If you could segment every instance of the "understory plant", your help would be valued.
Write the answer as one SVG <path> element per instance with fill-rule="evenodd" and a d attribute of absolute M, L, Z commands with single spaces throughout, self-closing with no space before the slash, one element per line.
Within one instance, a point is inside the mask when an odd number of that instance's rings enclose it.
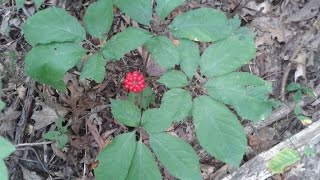
<path fill-rule="evenodd" d="M 286 88 L 287 92 L 294 92 L 294 94 L 293 99 L 295 103 L 294 114 L 304 126 L 308 125 L 312 123 L 312 120 L 308 117 L 303 115 L 302 112 L 303 110 L 301 106 L 302 98 L 303 94 L 311 97 L 315 97 L 315 92 L 309 87 L 305 86 L 301 86 L 299 83 L 295 82 L 291 82 Z"/>
<path fill-rule="evenodd" d="M 123 83 L 124 88 L 130 92 L 126 100 L 111 99 L 111 109 L 114 119 L 129 128 L 129 132 L 117 136 L 98 154 L 99 165 L 94 171 L 96 179 L 162 179 L 155 156 L 171 175 L 179 179 L 202 179 L 198 157 L 192 147 L 183 140 L 165 131 L 174 123 L 178 123 L 190 117 L 194 124 L 196 135 L 201 146 L 216 159 L 229 164 L 235 167 L 239 167 L 247 145 L 246 135 L 239 119 L 244 119 L 256 122 L 265 119 L 272 111 L 273 101 L 268 100 L 268 94 L 272 91 L 271 84 L 256 76 L 245 72 L 233 72 L 251 61 L 255 54 L 254 34 L 248 28 L 240 27 L 240 20 L 238 16 L 229 19 L 220 11 L 210 8 L 201 8 L 188 11 L 175 17 L 168 27 L 169 33 L 175 38 L 174 42 L 166 36 L 162 35 L 152 34 L 148 31 L 153 12 L 152 0 L 99 0 L 89 5 L 83 17 L 83 25 L 75 18 L 62 8 L 54 7 L 40 11 L 28 19 L 23 26 L 23 30 L 26 41 L 33 46 L 26 56 L 25 61 L 25 70 L 27 74 L 37 81 L 49 85 L 58 90 L 66 92 L 66 87 L 63 80 L 66 72 L 76 66 L 81 72 L 80 79 L 91 79 L 98 83 L 102 82 L 106 74 L 105 64 L 109 62 L 115 62 L 131 51 L 142 46 L 146 48 L 157 64 L 167 71 L 159 78 L 158 82 L 166 86 L 168 90 L 163 96 L 160 107 L 150 108 L 155 99 L 154 93 L 145 80 L 144 75 L 137 71 L 128 73 Z M 129 27 L 111 37 L 107 36 L 112 24 L 114 6 L 140 24 L 140 28 Z M 183 4 L 184 0 L 156 0 L 155 12 L 161 22 L 177 7 Z M 198 42 L 210 43 L 201 55 Z M 101 42 L 97 45 L 90 41 L 90 37 L 97 39 Z M 90 45 L 91 49 L 83 49 L 82 44 Z M 141 138 L 143 133 L 149 136 L 145 139 Z"/>

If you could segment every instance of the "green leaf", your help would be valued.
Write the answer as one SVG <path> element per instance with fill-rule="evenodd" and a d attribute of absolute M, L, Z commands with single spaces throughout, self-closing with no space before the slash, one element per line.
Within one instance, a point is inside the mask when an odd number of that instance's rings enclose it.
<path fill-rule="evenodd" d="M 113 180 L 117 179 L 118 180 L 125 180 L 128 174 L 131 163 L 135 153 L 137 143 L 135 139 L 135 131 L 128 133 L 122 134 L 114 138 L 110 144 L 100 152 L 97 158 L 99 160 L 99 164 L 95 171 L 95 176 L 96 180 L 104 180 L 108 179 Z"/>
<path fill-rule="evenodd" d="M 183 39 L 185 40 L 180 40 L 180 42 L 177 47 L 179 52 L 181 61 L 180 62 L 180 66 L 181 68 L 189 78 L 190 80 L 194 76 L 197 69 L 199 65 L 200 57 L 199 47 L 198 47 L 197 43 L 193 42 L 194 41 L 187 40 Z"/>
<path fill-rule="evenodd" d="M 194 99 L 193 110 L 192 114 L 196 132 L 196 134 L 200 144 L 206 151 L 217 159 L 227 163 L 235 167 L 239 167 L 241 161 L 245 152 L 247 143 L 246 136 L 243 128 L 235 115 L 223 104 L 212 99 L 208 96 L 201 96 Z"/>
<path fill-rule="evenodd" d="M 231 36 L 223 40 L 217 42 L 209 46 L 204 52 L 201 57 L 200 64 L 201 73 L 208 77 L 220 76 L 231 72 L 241 67 L 251 61 L 255 54 L 256 48 L 255 50 L 254 36 L 249 32 L 242 34 L 239 29 L 238 33 Z"/>
<path fill-rule="evenodd" d="M 163 97 L 162 100 L 161 107 L 165 112 L 169 114 L 174 122 L 178 122 L 184 120 L 189 114 L 191 110 L 192 106 L 192 98 L 189 92 L 189 91 L 178 88 L 174 89 L 172 89 L 166 92 Z"/>
<path fill-rule="evenodd" d="M 81 81 L 82 80 L 86 78 L 90 78 L 97 82 L 97 83 L 101 83 L 105 77 L 106 76 L 106 72 L 105 65 L 107 61 L 103 57 L 100 53 L 96 53 L 89 57 L 84 63 L 83 68 L 80 77 Z"/>
<path fill-rule="evenodd" d="M 297 91 L 296 91 L 293 98 L 294 100 L 294 102 L 299 103 L 302 99 L 302 92 L 303 91 L 299 90 Z"/>
<path fill-rule="evenodd" d="M 155 103 L 155 99 L 156 99 L 154 92 L 148 85 L 141 93 L 137 94 L 130 92 L 128 95 L 128 101 L 132 102 L 132 103 L 136 104 L 143 109 L 147 109 L 151 103 L 152 104 Z"/>
<path fill-rule="evenodd" d="M 136 1 L 128 0 L 113 0 L 114 4 L 123 12 L 127 14 L 129 16 L 134 20 L 144 25 L 150 25 L 150 21 L 152 18 L 152 0 L 134 0 Z"/>
<path fill-rule="evenodd" d="M 127 126 L 133 127 L 137 127 L 139 126 L 140 116 L 140 112 L 139 108 L 132 103 L 126 100 L 115 100 L 111 99 L 111 111 L 114 118 L 121 123 Z"/>
<path fill-rule="evenodd" d="M 191 146 L 181 139 L 170 135 L 166 133 L 158 133 L 156 134 L 150 134 L 150 145 L 156 156 L 159 160 L 170 173 L 174 176 L 179 179 L 190 179 L 195 180 L 202 179 L 200 171 L 199 161 L 195 151 L 193 150 Z"/>
<path fill-rule="evenodd" d="M 171 70 L 173 71 L 166 72 L 163 76 L 162 74 L 161 78 L 157 81 L 163 84 L 167 87 L 171 89 L 171 88 L 175 88 L 184 87 L 188 85 L 188 81 L 187 77 L 183 72 L 175 70 Z"/>
<path fill-rule="evenodd" d="M 171 116 L 167 112 L 160 108 L 157 109 L 147 109 L 147 110 L 143 112 L 141 121 L 142 123 L 142 127 L 149 133 L 153 133 L 162 132 L 169 128 L 172 122 L 172 120 Z"/>
<path fill-rule="evenodd" d="M 63 149 L 68 142 L 68 136 L 65 134 L 61 134 L 57 139 L 59 143 L 59 148 L 62 149 Z"/>
<path fill-rule="evenodd" d="M 4 109 L 5 105 L 5 103 L 4 102 L 0 100 L 0 111 Z"/>
<path fill-rule="evenodd" d="M 47 139 L 48 140 L 58 140 L 58 139 L 61 134 L 61 133 L 57 131 L 51 131 L 53 130 L 46 132 L 48 133 L 43 134 L 43 138 Z"/>
<path fill-rule="evenodd" d="M 171 12 L 172 11 L 177 7 L 183 4 L 184 2 L 184 0 L 157 0 L 156 3 L 157 1 L 156 12 L 157 14 L 160 18 L 160 20 L 164 20 Z"/>
<path fill-rule="evenodd" d="M 9 178 L 8 171 L 6 165 L 4 161 L 0 160 L 0 175 L 3 180 L 8 180 Z"/>
<path fill-rule="evenodd" d="M 102 51 L 102 52 L 104 56 L 107 60 L 117 60 L 123 57 L 123 55 L 141 46 L 153 36 L 148 32 L 142 29 L 138 28 L 128 28 L 124 30 L 124 31 L 119 33 L 114 36 L 103 46 Z"/>
<path fill-rule="evenodd" d="M 113 14 L 112 9 L 113 5 L 111 0 L 99 0 L 88 7 L 83 18 L 84 24 L 88 33 L 92 36 L 97 38 L 102 39 L 106 33 L 110 30 L 112 24 L 113 18 Z"/>
<path fill-rule="evenodd" d="M 304 153 L 307 157 L 311 157 L 315 156 L 315 151 L 310 145 L 306 145 L 304 148 Z"/>
<path fill-rule="evenodd" d="M 299 154 L 296 150 L 289 148 L 284 148 L 275 156 L 270 160 L 269 161 L 267 165 L 268 169 L 273 173 L 271 174 L 283 173 L 285 168 L 294 164 L 298 161 L 300 160 L 300 158 Z"/>
<path fill-rule="evenodd" d="M 295 106 L 294 111 L 295 116 L 296 115 L 300 115 L 301 114 L 303 110 L 302 110 L 301 106 L 297 106 L 299 105 Z"/>
<path fill-rule="evenodd" d="M 16 9 L 18 10 L 24 6 L 25 0 L 16 0 Z"/>
<path fill-rule="evenodd" d="M 210 96 L 219 101 L 232 106 L 242 118 L 254 121 L 258 121 L 266 119 L 270 115 L 272 111 L 273 103 L 268 101 L 268 95 L 272 90 L 271 83 L 267 82 L 260 78 L 256 76 L 249 73 L 239 72 L 235 72 L 227 75 L 208 80 L 205 86 Z"/>
<path fill-rule="evenodd" d="M 39 9 L 39 8 L 42 4 L 44 0 L 34 0 L 34 2 L 36 6 L 37 9 Z"/>
<path fill-rule="evenodd" d="M 229 23 L 227 18 L 223 12 L 210 8 L 198 8 L 200 9 L 191 10 L 187 12 L 177 16 L 169 26 L 169 30 L 175 37 L 182 38 L 186 38 L 194 41 L 209 42 L 215 41 L 226 38 L 228 36 L 232 33 L 233 27 Z"/>
<path fill-rule="evenodd" d="M 230 25 L 231 25 L 233 30 L 235 30 L 239 28 L 241 24 L 241 21 L 238 15 L 235 15 L 232 19 L 228 20 L 230 21 Z"/>
<path fill-rule="evenodd" d="M 316 94 L 311 88 L 307 87 L 302 87 L 301 89 L 303 93 L 309 95 L 307 96 L 316 97 Z"/>
<path fill-rule="evenodd" d="M 80 45 L 73 43 L 55 43 L 51 44 L 36 45 L 26 56 L 26 62 L 25 70 L 27 74 L 36 80 L 42 83 L 48 84 L 57 89 L 65 92 L 66 88 L 63 81 L 65 73 L 70 69 L 76 65 L 85 54 L 84 49 Z"/>
<path fill-rule="evenodd" d="M 53 7 L 40 11 L 28 19 L 25 23 L 23 27 L 23 31 L 27 42 L 34 46 L 39 43 L 42 44 L 53 42 L 65 42 L 69 41 L 75 42 L 79 42 L 85 39 L 85 30 L 77 20 L 76 18 L 69 15 L 68 12 L 60 8 Z"/>
<path fill-rule="evenodd" d="M 67 126 L 68 125 L 64 126 L 62 124 L 64 120 L 61 116 L 59 116 L 57 122 L 57 127 L 59 132 L 63 134 L 67 132 Z"/>
<path fill-rule="evenodd" d="M 0 142 L 1 148 L 0 155 L 0 159 L 3 159 L 8 156 L 15 151 L 15 147 L 10 143 L 12 142 L 10 142 L 1 136 L 0 137 Z"/>
<path fill-rule="evenodd" d="M 147 146 L 143 143 L 140 140 L 137 144 L 134 156 L 131 165 L 128 175 L 126 179 L 127 180 L 162 180 L 162 177 L 157 165 L 157 164 L 151 152 Z"/>
<path fill-rule="evenodd" d="M 298 90 L 302 87 L 301 86 L 300 84 L 295 82 L 290 82 L 292 83 L 288 84 L 286 88 L 287 92 L 290 92 Z"/>
<path fill-rule="evenodd" d="M 179 53 L 176 47 L 172 42 L 171 40 L 164 36 L 159 36 L 151 38 L 149 41 L 147 41 L 145 45 L 148 50 L 154 59 L 157 64 L 166 69 L 168 69 L 172 68 L 177 64 L 179 64 L 180 60 Z"/>
<path fill-rule="evenodd" d="M 301 123 L 302 125 L 306 126 L 312 124 L 313 121 L 308 117 L 301 115 L 297 117 Z"/>

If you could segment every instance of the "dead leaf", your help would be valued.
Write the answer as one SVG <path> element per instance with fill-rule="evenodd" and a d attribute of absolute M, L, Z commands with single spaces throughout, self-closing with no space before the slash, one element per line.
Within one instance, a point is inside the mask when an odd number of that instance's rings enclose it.
<path fill-rule="evenodd" d="M 306 66 L 307 56 L 306 51 L 305 53 L 304 51 L 300 53 L 294 61 L 297 65 L 297 67 L 295 73 L 295 81 L 297 81 L 299 77 L 304 77 L 302 78 L 306 79 Z"/>
<path fill-rule="evenodd" d="M 18 97 L 23 100 L 25 99 L 26 93 L 26 88 L 22 85 L 17 88 Z"/>
<path fill-rule="evenodd" d="M 51 124 L 57 120 L 58 118 L 58 117 L 55 111 L 51 108 L 45 104 L 41 101 L 37 101 L 36 104 L 37 105 L 41 107 L 42 107 L 42 109 L 38 111 L 34 111 L 31 117 L 35 122 L 34 126 L 34 130 L 38 130 Z M 57 110 L 58 114 L 63 117 L 69 112 L 65 109 L 59 109 L 61 110 Z"/>
<path fill-rule="evenodd" d="M 22 166 L 20 165 L 23 175 L 23 178 L 26 180 L 41 180 L 44 179 L 35 173 L 37 172 L 31 171 L 30 171 Z"/>
<path fill-rule="evenodd" d="M 64 160 L 68 159 L 67 158 L 65 153 L 61 151 L 58 147 L 59 146 L 57 142 L 56 142 L 52 144 L 51 143 L 51 147 L 55 155 L 60 158 Z"/>
<path fill-rule="evenodd" d="M 295 22 L 304 21 L 312 18 L 316 16 L 318 13 L 320 6 L 319 0 L 310 0 L 309 2 L 304 5 L 304 7 L 297 12 L 293 14 L 289 17 L 287 18 L 286 23 Z"/>
<path fill-rule="evenodd" d="M 8 133 L 13 135 L 15 126 L 14 124 L 17 120 L 17 119 L 21 114 L 21 112 L 20 111 L 16 111 L 11 107 L 9 107 L 4 113 L 0 113 L 0 134 Z"/>
<path fill-rule="evenodd" d="M 104 141 L 101 137 L 99 132 L 96 126 L 91 123 L 89 119 L 87 122 L 88 131 L 89 130 L 94 139 L 97 143 L 99 147 L 99 148 L 101 151 L 104 147 L 105 146 Z"/>
<path fill-rule="evenodd" d="M 2 13 L 2 20 L 0 28 L 0 34 L 4 36 L 8 36 L 9 34 L 10 29 L 9 25 L 9 21 L 11 16 L 11 12 L 10 11 L 6 11 L 3 15 Z"/>

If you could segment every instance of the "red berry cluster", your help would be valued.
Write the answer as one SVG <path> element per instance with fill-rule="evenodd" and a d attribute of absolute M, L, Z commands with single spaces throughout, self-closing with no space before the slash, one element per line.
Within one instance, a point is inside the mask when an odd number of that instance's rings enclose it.
<path fill-rule="evenodd" d="M 129 73 L 127 74 L 123 82 L 124 84 L 125 89 L 126 89 L 131 92 L 138 93 L 142 91 L 146 86 L 144 79 L 144 78 L 143 74 L 139 73 L 139 71 L 135 71 L 131 73 Z"/>

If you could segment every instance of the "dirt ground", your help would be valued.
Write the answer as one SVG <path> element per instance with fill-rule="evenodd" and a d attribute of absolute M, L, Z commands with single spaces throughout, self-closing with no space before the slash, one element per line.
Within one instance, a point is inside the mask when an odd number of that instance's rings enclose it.
<path fill-rule="evenodd" d="M 109 106 L 109 98 L 126 98 L 127 94 L 123 89 L 121 83 L 126 73 L 133 70 L 145 68 L 149 76 L 156 77 L 163 73 L 162 69 L 151 63 L 145 64 L 140 51 L 133 51 L 116 63 L 106 64 L 107 75 L 102 83 L 98 84 L 89 80 L 79 80 L 80 72 L 76 69 L 70 70 L 66 75 L 65 80 L 68 90 L 67 95 L 53 89 L 48 86 L 36 83 L 24 74 L 24 56 L 31 48 L 24 39 L 21 27 L 28 17 L 36 12 L 33 1 L 27 1 L 22 9 L 16 11 L 12 0 L 2 0 L 0 6 L 0 44 L 3 91 L 1 98 L 7 105 L 0 114 L 0 134 L 17 145 L 17 151 L 5 160 L 12 179 L 94 179 L 93 170 L 96 165 L 95 158 L 98 152 L 101 141 L 107 143 L 115 136 L 127 131 L 127 128 L 117 123 L 112 117 Z M 273 83 L 273 92 L 270 96 L 285 103 L 293 102 L 293 93 L 288 93 L 283 90 L 286 85 L 294 81 L 314 89 L 320 84 L 320 12 L 320 0 L 187 0 L 184 6 L 179 7 L 172 12 L 165 22 L 160 23 L 155 19 L 149 29 L 152 33 L 169 35 L 165 29 L 175 16 L 191 9 L 202 7 L 210 7 L 218 9 L 226 13 L 229 18 L 238 15 L 242 21 L 242 25 L 251 28 L 256 34 L 257 54 L 251 63 L 241 68 L 241 70 L 255 74 Z M 260 153 L 273 147 L 285 139 L 289 138 L 307 127 L 290 110 L 284 117 L 269 125 L 247 133 L 249 142 L 243 164 Z M 170 131 L 176 134 L 191 144 L 199 156 L 204 179 L 221 179 L 230 169 L 206 153 L 197 142 L 191 120 L 171 126 Z M 69 141 L 65 148 L 61 150 L 54 144 L 44 143 L 43 134 L 56 128 L 57 113 L 64 117 L 66 124 L 70 125 L 67 133 Z M 85 10 L 92 1 L 62 0 L 45 0 L 40 9 L 44 9 L 53 6 L 65 8 L 68 12 L 82 21 Z M 319 169 L 320 147 L 319 142 L 315 147 L 316 156 L 312 159 L 302 159 L 308 171 L 298 170 L 305 172 L 306 176 L 299 176 L 307 179 L 317 179 L 320 175 L 317 171 L 312 171 L 312 168 Z M 320 117 L 320 100 L 313 99 L 304 105 L 302 114 L 316 122 Z M 127 26 L 137 25 L 121 12 L 116 10 L 114 21 L 110 35 L 115 34 Z M 153 88 L 157 96 L 155 107 L 159 106 L 163 94 L 167 89 L 163 86 L 156 82 L 157 78 L 150 78 L 149 86 Z M 298 176 L 287 174 L 274 176 L 269 179 L 293 179 Z M 165 169 L 161 168 L 165 179 L 173 179 Z M 27 146 L 18 146 L 23 143 L 40 143 Z M 206 48 L 209 44 L 203 43 L 200 47 Z M 248 121 L 243 121 L 243 126 L 247 125 Z"/>

